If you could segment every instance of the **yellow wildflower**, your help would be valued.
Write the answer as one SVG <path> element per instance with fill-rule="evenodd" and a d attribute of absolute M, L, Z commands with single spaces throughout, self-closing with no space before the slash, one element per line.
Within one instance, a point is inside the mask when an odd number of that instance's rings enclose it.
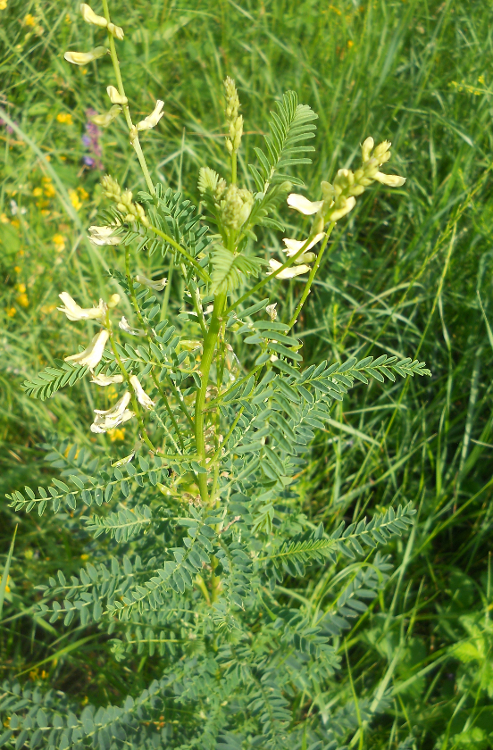
<path fill-rule="evenodd" d="M 36 21 L 33 15 L 29 13 L 24 18 L 23 24 L 26 26 L 34 27 L 36 25 Z"/>
<path fill-rule="evenodd" d="M 41 679 L 46 679 L 48 676 L 48 672 L 47 672 L 44 670 L 42 670 L 41 675 Z"/>
<path fill-rule="evenodd" d="M 76 211 L 79 211 L 82 206 L 82 202 L 80 200 L 76 190 L 72 189 L 71 188 L 68 192 L 70 199 L 71 202 Z"/>
<path fill-rule="evenodd" d="M 59 123 L 67 124 L 69 125 L 73 124 L 72 116 L 70 113 L 62 112 L 58 113 L 58 114 L 56 118 Z"/>
<path fill-rule="evenodd" d="M 123 441 L 125 436 L 125 428 L 114 428 L 109 430 L 108 430 L 107 434 L 109 435 L 111 442 L 119 441 Z"/>
<path fill-rule="evenodd" d="M 7 579 L 5 588 L 5 592 L 8 593 L 9 593 L 11 589 L 10 588 L 8 584 L 10 579 L 10 575 L 6 577 L 8 578 Z"/>
<path fill-rule="evenodd" d="M 2 224 L 6 224 L 9 223 L 9 220 L 6 214 L 5 213 L 1 213 L 3 214 L 0 214 L 0 221 Z M 1 3 L 1 0 L 0 1 Z"/>
<path fill-rule="evenodd" d="M 16 285 L 18 292 L 22 294 L 26 292 L 26 286 L 24 283 L 20 283 Z"/>
<path fill-rule="evenodd" d="M 66 241 L 64 236 L 60 234 L 55 234 L 52 239 L 55 245 L 55 248 L 57 252 L 61 252 L 65 249 L 65 245 Z"/>
<path fill-rule="evenodd" d="M 29 306 L 29 301 L 28 297 L 26 293 L 22 293 L 17 296 L 17 301 L 20 306 L 26 308 Z"/>
<path fill-rule="evenodd" d="M 6 309 L 6 313 L 8 317 L 13 318 L 16 313 L 16 308 L 14 307 L 10 307 Z"/>
<path fill-rule="evenodd" d="M 8 0 L 0 0 L 0 10 L 5 10 L 7 6 Z"/>
<path fill-rule="evenodd" d="M 52 183 L 50 182 L 46 182 L 44 188 L 44 192 L 47 197 L 54 197 L 56 193 L 56 191 Z"/>
<path fill-rule="evenodd" d="M 87 560 L 89 559 L 89 555 L 85 553 L 81 555 L 80 554 L 80 559 L 83 560 Z"/>
<path fill-rule="evenodd" d="M 12 219 L 11 223 L 12 225 L 13 226 L 18 228 L 19 226 L 20 228 L 20 223 L 18 219 Z"/>
<path fill-rule="evenodd" d="M 81 200 L 87 200 L 89 197 L 89 193 L 81 186 L 80 185 L 77 189 L 79 193 Z"/>
<path fill-rule="evenodd" d="M 21 267 L 17 266 L 16 267 L 15 265 L 14 270 L 18 275 L 21 271 Z"/>
<path fill-rule="evenodd" d="M 36 197 L 38 197 L 42 195 L 42 190 L 39 186 L 33 189 L 33 196 Z"/>

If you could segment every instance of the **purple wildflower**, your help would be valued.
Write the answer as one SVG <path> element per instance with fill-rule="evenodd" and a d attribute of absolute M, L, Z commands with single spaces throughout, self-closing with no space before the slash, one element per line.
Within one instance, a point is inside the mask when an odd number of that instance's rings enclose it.
<path fill-rule="evenodd" d="M 93 169 L 103 170 L 104 168 L 102 162 L 102 147 L 100 142 L 101 132 L 97 126 L 88 119 L 85 126 L 86 132 L 82 137 L 82 144 L 88 149 L 89 154 L 84 155 L 83 160 L 86 165 Z M 90 109 L 86 109 L 86 117 L 89 118 L 97 114 L 96 110 Z"/>

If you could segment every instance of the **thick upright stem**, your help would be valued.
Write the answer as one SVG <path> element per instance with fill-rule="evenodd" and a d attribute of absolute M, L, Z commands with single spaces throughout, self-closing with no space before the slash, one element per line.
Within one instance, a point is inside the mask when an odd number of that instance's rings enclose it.
<path fill-rule="evenodd" d="M 226 293 L 216 295 L 210 326 L 204 342 L 204 349 L 201 364 L 201 387 L 196 399 L 195 414 L 195 435 L 196 447 L 200 465 L 206 470 L 206 457 L 204 427 L 205 422 L 204 417 L 204 410 L 210 370 L 221 325 L 221 317 L 226 300 Z M 201 473 L 197 475 L 202 502 L 209 503 L 209 498 L 207 486 L 207 473 Z"/>

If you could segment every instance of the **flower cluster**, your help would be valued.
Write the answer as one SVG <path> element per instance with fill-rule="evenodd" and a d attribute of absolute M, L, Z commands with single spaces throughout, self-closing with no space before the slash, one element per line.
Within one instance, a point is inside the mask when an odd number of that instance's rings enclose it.
<path fill-rule="evenodd" d="M 91 382 L 101 387 L 122 383 L 126 380 L 133 391 L 127 390 L 116 404 L 108 410 L 95 410 L 95 418 L 90 431 L 97 433 L 106 432 L 115 428 L 134 417 L 136 413 L 128 408 L 133 394 L 143 408 L 150 410 L 154 407 L 154 403 L 144 390 L 137 376 L 125 374 L 126 379 L 122 374 L 108 375 L 95 371 L 102 359 L 106 345 L 111 335 L 111 327 L 108 314 L 109 310 L 117 306 L 121 297 L 117 294 L 112 295 L 106 304 L 101 298 L 97 306 L 90 308 L 83 308 L 66 292 L 62 292 L 59 296 L 63 303 L 62 307 L 56 308 L 61 312 L 71 321 L 90 320 L 98 321 L 102 326 L 101 330 L 94 336 L 89 345 L 84 351 L 65 357 L 65 361 L 87 367 L 91 374 Z M 122 323 L 126 318 L 121 318 L 120 327 L 126 330 Z"/>
<path fill-rule="evenodd" d="M 102 180 L 103 193 L 116 204 L 116 208 L 124 215 L 124 221 L 129 222 L 138 222 L 146 226 L 150 225 L 142 205 L 133 202 L 133 193 L 129 190 L 122 190 L 117 181 L 107 174 Z M 102 244 L 111 244 L 109 243 L 99 243 Z"/>
<path fill-rule="evenodd" d="M 239 113 L 240 104 L 235 82 L 228 76 L 224 82 L 226 97 L 226 108 L 225 113 L 229 131 L 229 137 L 226 137 L 226 146 L 229 153 L 235 152 L 239 149 L 243 132 L 243 118 Z"/>
<path fill-rule="evenodd" d="M 314 216 L 312 231 L 307 241 L 302 241 L 284 238 L 285 252 L 288 257 L 293 257 L 304 247 L 304 252 L 295 258 L 294 266 L 280 271 L 276 276 L 281 279 L 289 279 L 308 272 L 311 268 L 307 264 L 315 259 L 314 254 L 308 251 L 325 237 L 324 227 L 328 223 L 335 223 L 352 211 L 356 204 L 356 197 L 360 195 L 375 181 L 390 187 L 402 187 L 407 179 L 397 175 L 389 175 L 380 171 L 380 167 L 390 159 L 390 141 L 384 141 L 375 147 L 373 138 L 368 137 L 362 145 L 362 166 L 354 172 L 348 169 L 339 169 L 332 185 L 324 180 L 321 184 L 323 199 L 318 201 L 311 201 L 301 194 L 291 193 L 286 200 L 289 206 L 306 216 Z M 276 271 L 284 265 L 271 258 L 270 263 L 271 273 Z"/>

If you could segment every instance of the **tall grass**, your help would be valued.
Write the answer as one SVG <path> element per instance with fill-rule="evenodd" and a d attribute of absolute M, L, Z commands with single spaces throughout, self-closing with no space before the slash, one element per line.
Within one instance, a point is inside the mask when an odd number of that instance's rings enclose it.
<path fill-rule="evenodd" d="M 140 0 L 118 4 L 126 34 L 122 55 L 129 96 L 144 116 L 158 97 L 166 99 L 166 114 L 158 130 L 145 138 L 144 147 L 158 167 L 152 177 L 173 185 L 194 186 L 200 165 L 223 165 L 221 82 L 228 73 L 237 80 L 246 120 L 245 161 L 260 140 L 260 127 L 277 97 L 290 87 L 319 113 L 318 162 L 302 174 L 313 199 L 321 179 L 331 179 L 337 167 L 351 165 L 365 136 L 392 140 L 396 171 L 409 177 L 402 194 L 370 194 L 360 203 L 365 221 L 353 222 L 343 238 L 333 235 L 332 248 L 304 314 L 306 358 L 343 359 L 350 354 L 418 354 L 434 372 L 431 383 L 412 380 L 391 390 L 362 389 L 334 412 L 330 431 L 317 433 L 310 465 L 300 479 L 306 497 L 304 511 L 314 522 L 340 516 L 354 521 L 389 503 L 412 501 L 420 513 L 411 534 L 391 549 L 396 565 L 386 592 L 357 621 L 339 648 L 347 667 L 324 694 L 328 706 L 338 695 L 360 702 L 360 725 L 348 726 L 349 747 L 400 748 L 488 748 L 493 746 L 492 597 L 488 542 L 492 527 L 491 495 L 493 326 L 491 288 L 492 42 L 490 10 L 485 3 L 372 0 L 362 3 L 337 0 L 331 5 L 309 0 L 204 0 L 186 4 Z M 93 402 L 84 385 L 44 403 L 27 398 L 19 386 L 25 377 L 75 348 L 68 327 L 60 324 L 55 311 L 58 291 L 66 290 L 89 302 L 105 279 L 105 259 L 90 249 L 83 231 L 100 204 L 99 171 L 82 167 L 87 150 L 82 142 L 88 105 L 102 112 L 109 65 L 75 70 L 62 61 L 63 50 L 83 44 L 76 3 L 10 1 L 0 13 L 2 108 L 6 114 L 0 134 L 3 149 L 0 239 L 3 284 L 1 294 L 0 427 L 2 492 L 36 481 L 47 470 L 39 445 L 55 431 L 88 445 L 87 418 Z M 37 584 L 63 564 L 65 571 L 97 556 L 99 542 L 70 538 L 58 520 L 18 518 L 4 505 L 2 512 L 3 571 L 17 520 L 19 524 L 0 628 L 1 676 L 22 674 L 25 680 L 62 687 L 101 701 L 146 684 L 147 656 L 133 665 L 117 664 L 97 633 L 76 628 L 60 637 L 55 628 L 30 614 Z M 142 181 L 125 145 L 126 133 L 117 125 L 102 135 L 104 169 L 134 190 Z M 322 607 L 331 605 L 331 580 L 306 580 L 284 590 L 285 597 L 308 598 L 323 589 Z M 368 727 L 364 707 L 378 699 L 386 704 Z M 260 240 L 265 247 L 276 247 L 280 239 L 267 232 Z M 157 270 L 160 261 L 141 259 L 143 271 Z M 283 301 L 294 310 L 294 296 Z"/>

